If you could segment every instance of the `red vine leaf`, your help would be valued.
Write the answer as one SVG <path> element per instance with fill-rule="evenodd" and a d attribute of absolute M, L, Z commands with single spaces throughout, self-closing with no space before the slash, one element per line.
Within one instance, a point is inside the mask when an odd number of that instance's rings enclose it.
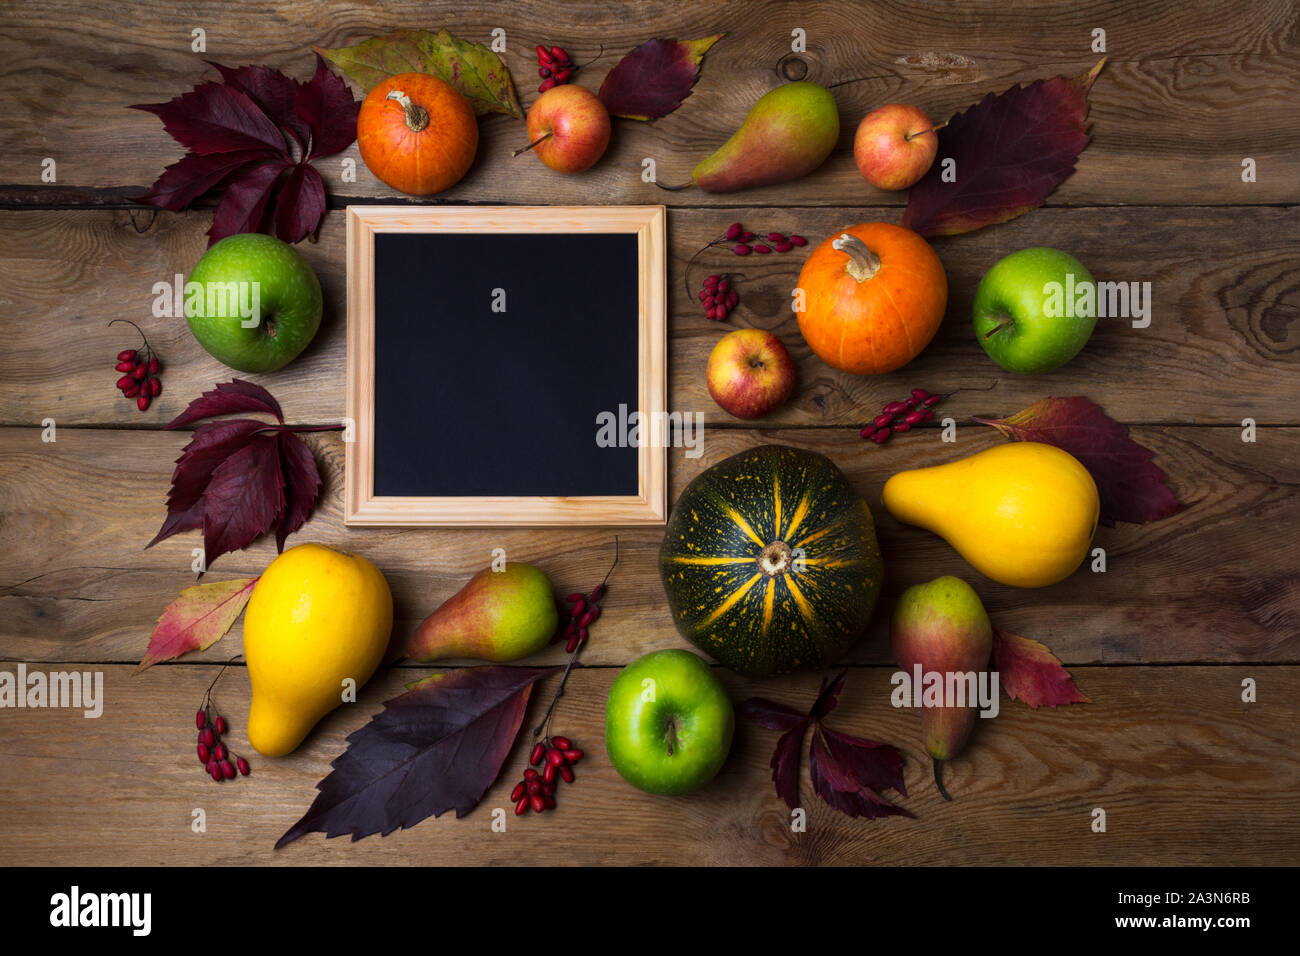
<path fill-rule="evenodd" d="M 231 381 L 218 384 L 212 389 L 201 394 L 199 398 L 191 401 L 184 411 L 169 423 L 166 428 L 175 429 L 202 419 L 241 412 L 262 412 L 273 415 L 280 423 L 284 421 L 282 410 L 278 403 L 264 387 L 238 378 Z"/>
<path fill-rule="evenodd" d="M 328 838 L 350 833 L 354 841 L 375 833 L 384 835 L 453 809 L 462 818 L 477 805 L 496 778 L 519 733 L 534 682 L 555 669 L 489 665 L 445 671 L 417 683 L 412 690 L 384 703 L 385 709 L 348 737 L 348 749 L 332 762 L 333 771 L 317 785 L 319 792 L 307 813 L 276 842 L 277 850 L 309 832 L 324 832 Z"/>
<path fill-rule="evenodd" d="M 174 659 L 186 653 L 207 648 L 227 632 L 247 604 L 258 577 L 252 577 L 197 585 L 184 589 L 165 609 L 152 632 L 146 653 L 136 669 L 137 674 L 156 663 Z"/>
<path fill-rule="evenodd" d="M 1000 682 L 1012 699 L 1021 701 L 1036 709 L 1041 706 L 1058 706 L 1090 701 L 1075 685 L 1072 677 L 1059 660 L 1044 644 L 993 628 L 993 660 Z"/>
<path fill-rule="evenodd" d="M 132 107 L 158 115 L 168 133 L 190 152 L 165 170 L 141 201 L 174 211 L 184 209 L 212 189 L 223 190 L 208 233 L 210 244 L 229 235 L 249 231 L 272 231 L 285 242 L 297 242 L 317 231 L 327 208 L 323 183 L 310 161 L 339 152 L 354 142 L 359 103 L 318 54 L 313 80 L 303 84 L 264 66 L 227 67 L 213 62 L 223 82 L 205 82 L 168 102 Z"/>
<path fill-rule="evenodd" d="M 990 425 L 1012 440 L 1044 442 L 1062 448 L 1080 461 L 1094 478 L 1100 497 L 1100 523 L 1109 527 L 1120 521 L 1142 523 L 1162 519 L 1178 512 L 1183 507 L 1165 483 L 1167 475 L 1153 462 L 1154 452 L 1130 439 L 1128 427 L 1110 418 L 1100 407 L 1082 395 L 1068 398 L 1046 398 L 1005 419 L 987 419 L 975 417 L 975 421 Z"/>
<path fill-rule="evenodd" d="M 167 517 L 147 548 L 179 532 L 203 529 L 206 568 L 222 554 L 245 548 L 263 534 L 275 529 L 278 550 L 282 552 L 287 536 L 300 528 L 310 514 L 319 495 L 322 480 L 310 449 L 293 432 L 295 426 L 284 425 L 280 404 L 261 386 L 238 379 L 222 383 L 193 401 L 166 427 L 175 428 L 203 419 L 242 411 L 261 412 L 275 416 L 279 425 L 245 417 L 200 424 L 178 458 L 167 500 Z"/>
<path fill-rule="evenodd" d="M 761 726 L 785 731 L 779 739 L 771 759 L 773 781 L 778 795 L 792 811 L 799 805 L 799 761 L 803 740 L 810 726 L 813 730 L 809 766 L 814 792 L 830 806 L 850 816 L 873 818 L 890 815 L 912 815 L 881 796 L 881 791 L 892 789 L 905 797 L 902 753 L 892 746 L 839 733 L 824 726 L 821 719 L 834 710 L 847 678 L 846 670 L 830 681 L 823 679 L 818 695 L 806 716 L 787 706 L 762 698 L 750 698 L 739 705 L 740 714 Z"/>
<path fill-rule="evenodd" d="M 653 38 L 629 53 L 606 74 L 598 95 L 612 116 L 639 120 L 657 119 L 677 109 L 689 94 L 697 80 L 704 55 L 724 34 L 688 41 Z"/>
<path fill-rule="evenodd" d="M 938 156 L 928 173 L 911 189 L 901 224 L 927 237 L 960 234 L 1014 218 L 1041 205 L 1073 171 L 1076 160 L 1089 141 L 1087 122 L 1088 93 L 1106 59 L 1079 78 L 1058 77 L 1011 88 L 999 95 L 989 93 L 980 103 L 952 117 L 938 133 Z M 944 182 L 945 160 L 955 161 L 955 181 Z"/>

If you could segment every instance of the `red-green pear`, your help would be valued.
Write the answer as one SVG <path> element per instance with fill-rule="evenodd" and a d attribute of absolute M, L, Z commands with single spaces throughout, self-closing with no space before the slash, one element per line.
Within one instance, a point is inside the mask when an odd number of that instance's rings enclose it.
<path fill-rule="evenodd" d="M 949 676 L 987 671 L 992 649 L 992 630 L 989 618 L 976 592 L 961 578 L 946 576 L 906 589 L 900 597 L 891 622 L 891 643 L 897 662 L 911 678 L 918 666 L 922 674 L 940 674 L 947 685 Z M 922 734 L 927 753 L 933 758 L 936 785 L 945 799 L 950 799 L 942 783 L 942 763 L 957 756 L 965 747 L 978 715 L 978 696 L 972 693 L 964 706 L 921 706 Z M 919 697 L 923 688 L 913 686 L 913 694 Z"/>
<path fill-rule="evenodd" d="M 786 182 L 802 177 L 819 167 L 836 146 L 840 128 L 838 110 L 833 96 L 826 88 L 806 81 L 788 83 L 769 92 L 757 101 L 740 127 L 724 145 L 697 166 L 692 175 L 693 182 L 705 192 L 720 193 Z"/>
<path fill-rule="evenodd" d="M 557 629 L 558 612 L 551 582 L 543 572 L 527 563 L 511 562 L 500 572 L 489 568 L 479 572 L 458 592 L 446 601 L 419 626 L 407 643 L 406 654 L 416 661 L 429 662 L 451 658 L 471 658 L 495 662 L 510 662 L 529 656 L 545 647 Z"/>

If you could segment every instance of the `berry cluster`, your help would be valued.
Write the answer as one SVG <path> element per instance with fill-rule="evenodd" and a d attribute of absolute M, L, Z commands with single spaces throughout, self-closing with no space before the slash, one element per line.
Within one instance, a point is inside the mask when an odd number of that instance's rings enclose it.
<path fill-rule="evenodd" d="M 161 370 L 160 361 L 149 345 L 146 337 L 136 324 L 122 318 L 109 321 L 110 327 L 114 322 L 122 321 L 132 325 L 141 335 L 143 342 L 143 351 L 136 349 L 125 349 L 117 353 L 116 371 L 124 373 L 115 384 L 126 398 L 136 400 L 137 408 L 142 412 L 147 410 L 152 399 L 160 394 L 162 389 L 159 374 Z"/>
<path fill-rule="evenodd" d="M 539 813 L 556 808 L 556 797 L 557 777 L 567 783 L 573 783 L 575 778 L 573 767 L 584 755 L 583 751 L 574 747 L 567 737 L 557 736 L 547 738 L 533 747 L 529 762 L 531 766 L 524 770 L 523 780 L 518 783 L 511 793 L 510 800 L 515 803 L 515 814 L 519 817 L 530 810 Z"/>
<path fill-rule="evenodd" d="M 221 738 L 228 732 L 228 725 L 224 717 L 216 712 L 209 695 L 203 706 L 196 712 L 195 723 L 198 730 L 197 755 L 209 775 L 217 782 L 234 778 L 237 772 L 247 777 L 251 771 L 247 760 L 228 751 Z"/>
<path fill-rule="evenodd" d="M 892 435 L 908 431 L 914 426 L 930 420 L 934 417 L 934 407 L 947 396 L 929 393 L 923 389 L 913 389 L 909 398 L 903 401 L 890 402 L 883 405 L 881 413 L 869 424 L 861 430 L 861 436 L 870 440 L 879 445 L 885 443 Z"/>
<path fill-rule="evenodd" d="M 715 274 L 707 277 L 698 296 L 704 307 L 707 318 L 717 321 L 725 319 L 730 312 L 736 308 L 739 302 L 738 291 L 731 285 L 730 278 L 733 274 Z"/>
<path fill-rule="evenodd" d="M 588 596 L 577 592 L 567 595 L 566 601 L 567 607 L 561 609 L 562 627 L 557 630 L 550 643 L 555 643 L 564 638 L 566 653 L 572 653 L 588 640 L 588 628 L 599 618 L 601 611 L 599 602 L 606 592 L 606 585 L 602 581 Z"/>
<path fill-rule="evenodd" d="M 538 93 L 543 93 L 555 86 L 566 84 L 571 81 L 575 69 L 566 51 L 557 45 L 549 48 L 537 44 L 536 49 L 538 64 L 538 73 L 542 80 L 538 88 Z"/>
<path fill-rule="evenodd" d="M 745 230 L 742 224 L 738 222 L 729 226 L 724 236 L 725 241 L 736 243 L 732 250 L 734 254 L 744 256 L 752 253 L 767 254 L 774 251 L 779 253 L 790 252 L 793 248 L 805 246 L 808 240 L 798 235 L 787 236 L 779 232 L 768 232 L 765 237 L 757 236 L 754 232 Z M 756 238 L 761 239 L 765 238 L 766 242 L 754 242 Z"/>

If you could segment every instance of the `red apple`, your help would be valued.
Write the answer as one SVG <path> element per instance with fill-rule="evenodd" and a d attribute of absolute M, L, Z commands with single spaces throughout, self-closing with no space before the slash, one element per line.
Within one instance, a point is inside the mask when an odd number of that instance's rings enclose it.
<path fill-rule="evenodd" d="M 608 145 L 611 129 L 609 113 L 597 96 L 585 88 L 574 84 L 565 84 L 548 89 L 534 101 L 527 115 L 527 128 L 530 146 L 543 163 L 559 172 L 574 173 L 586 170 L 601 158 Z"/>
<path fill-rule="evenodd" d="M 790 396 L 794 388 L 795 374 L 794 364 L 783 342 L 771 332 L 759 329 L 739 329 L 724 336 L 715 346 L 708 361 L 706 374 L 709 393 L 719 406 L 735 417 L 749 419 L 761 417 L 783 404 Z"/>
<path fill-rule="evenodd" d="M 854 138 L 854 158 L 861 173 L 868 182 L 882 190 L 899 190 L 907 188 L 919 181 L 932 165 L 937 152 L 938 138 L 933 124 L 920 109 L 906 104 L 888 104 L 870 112 L 860 123 Z"/>

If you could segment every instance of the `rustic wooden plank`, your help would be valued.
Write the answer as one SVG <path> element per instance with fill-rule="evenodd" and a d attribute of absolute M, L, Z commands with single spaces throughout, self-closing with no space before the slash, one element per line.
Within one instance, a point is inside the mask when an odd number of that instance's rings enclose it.
<path fill-rule="evenodd" d="M 552 817 L 515 819 L 506 799 L 527 757 L 521 745 L 479 808 L 459 821 L 451 813 L 390 835 L 353 842 L 311 834 L 275 853 L 272 844 L 304 812 L 347 735 L 419 671 L 386 672 L 362 690 L 360 704 L 327 717 L 296 754 L 272 760 L 249 751 L 243 732 L 249 692 L 242 668 L 233 668 L 217 684 L 216 699 L 233 722 L 229 744 L 252 759 L 253 776 L 217 786 L 194 761 L 192 716 L 217 668 L 168 665 L 133 679 L 126 667 L 104 667 L 104 712 L 97 721 L 70 710 L 11 710 L 0 721 L 0 864 L 420 864 L 868 864 L 1247 865 L 1292 863 L 1300 832 L 1292 796 L 1300 780 L 1300 761 L 1291 742 L 1300 711 L 1300 669 L 1242 667 L 1084 668 L 1075 673 L 1094 703 L 1036 712 L 1005 699 L 998 718 L 981 722 L 968 750 L 945 769 L 953 804 L 937 797 L 921 747 L 916 713 L 888 706 L 890 668 L 854 670 L 829 725 L 896 745 L 906 754 L 907 807 L 916 819 L 854 820 L 832 811 L 813 795 L 804 766 L 801 794 L 807 813 L 807 832 L 792 833 L 789 812 L 773 793 L 768 762 L 776 734 L 740 722 L 730 759 L 717 779 L 698 793 L 675 799 L 645 795 L 625 784 L 609 764 L 603 748 L 604 699 L 616 669 L 582 669 L 573 674 L 552 726 L 577 740 L 587 754 Z M 757 694 L 806 707 L 821 674 L 755 684 L 718 670 L 736 701 Z M 528 719 L 537 720 L 557 678 L 538 688 Z M 1241 680 L 1258 680 L 1259 703 L 1241 703 Z M 506 832 L 491 832 L 492 809 L 506 808 Z M 1094 808 L 1106 810 L 1106 833 L 1091 832 Z M 206 812 L 206 833 L 190 830 L 196 807 Z"/>
<path fill-rule="evenodd" d="M 124 109 L 131 104 L 165 101 L 212 73 L 202 62 L 264 63 L 302 77 L 312 70 L 311 45 L 342 46 L 397 28 L 445 27 L 469 39 L 487 42 L 494 27 L 507 30 L 507 61 L 527 106 L 535 94 L 535 42 L 562 43 L 580 64 L 608 50 L 580 76 L 592 89 L 623 53 L 651 36 L 699 37 L 725 29 L 729 36 L 710 53 L 698 90 L 678 112 L 654 125 L 620 121 L 608 156 L 585 176 L 561 177 L 530 158 L 510 159 L 524 132 L 516 120 L 498 115 L 484 120 L 479 159 L 465 181 L 444 197 L 453 201 L 568 202 L 656 202 L 667 195 L 640 180 L 642 158 L 655 157 L 662 181 L 680 181 L 738 125 L 754 100 L 789 75 L 833 85 L 843 114 L 840 146 L 822 170 L 800 182 L 746 194 L 746 203 L 900 203 L 865 184 L 851 162 L 851 134 L 862 115 L 880 103 L 908 99 L 940 119 L 1010 85 L 1062 73 L 1075 76 L 1096 62 L 1092 30 L 1105 29 L 1110 61 L 1092 96 L 1095 138 L 1074 175 L 1052 199 L 1057 203 L 1295 203 L 1300 175 L 1300 120 L 1292 107 L 1300 79 L 1295 6 L 1282 0 L 1252 5 L 1249 16 L 1227 16 L 1214 1 L 1121 7 L 1098 0 L 1024 9 L 993 0 L 965 4 L 884 2 L 810 5 L 796 1 L 750 4 L 569 3 L 558 17 L 553 5 L 535 0 L 502 8 L 426 3 L 414 21 L 409 10 L 336 0 L 308 5 L 282 0 L 260 4 L 257 17 L 274 31 L 249 29 L 247 11 L 211 0 L 163 10 L 140 0 L 99 7 L 66 0 L 23 0 L 0 9 L 0 96 L 10 106 L 0 118 L 0 184 L 41 187 L 42 160 L 56 159 L 59 184 L 135 195 L 181 154 L 154 117 Z M 320 164 L 332 193 L 350 197 L 395 196 L 364 169 L 354 148 Z M 731 205 L 734 197 L 678 195 L 670 201 Z M 1258 182 L 1241 183 L 1241 161 L 1249 156 L 1259 164 Z M 797 27 L 807 34 L 807 52 L 791 58 L 791 32 Z M 357 183 L 341 182 L 342 158 L 357 160 Z M 206 52 L 191 51 L 191 29 L 207 30 Z"/>
<path fill-rule="evenodd" d="M 936 464 L 976 452 L 1001 440 L 990 427 L 962 425 L 955 445 L 943 443 L 934 428 L 881 447 L 864 442 L 850 429 L 751 431 L 706 428 L 702 457 L 690 460 L 680 448 L 670 453 L 670 501 L 701 468 L 759 442 L 789 443 L 830 455 L 874 509 L 886 566 L 885 588 L 871 631 L 848 656 L 858 663 L 888 663 L 887 614 L 901 588 L 944 574 L 957 574 L 974 582 L 999 627 L 1044 641 L 1069 663 L 1247 661 L 1300 662 L 1300 546 L 1291 532 L 1300 524 L 1300 429 L 1265 428 L 1251 445 L 1231 428 L 1136 428 L 1133 436 L 1153 450 L 1187 510 L 1159 523 L 1098 529 L 1097 544 L 1108 551 L 1105 575 L 1082 569 L 1064 583 L 1037 591 L 1000 586 L 979 576 L 940 538 L 895 522 L 879 505 L 882 483 L 897 470 Z M 161 523 L 171 464 L 186 439 L 184 434 L 64 428 L 54 444 L 43 444 L 36 429 L 2 429 L 0 433 L 0 500 L 6 503 L 0 529 L 0 647 L 6 655 L 29 660 L 136 661 L 142 656 L 153 621 L 176 592 L 194 582 L 190 567 L 198 534 L 178 535 L 147 551 L 140 550 Z M 336 435 L 312 435 L 326 482 L 316 514 L 290 542 L 317 541 L 367 556 L 385 572 L 395 592 L 398 642 L 503 547 L 508 559 L 536 563 L 549 573 L 561 593 L 592 588 L 610 564 L 614 532 L 609 529 L 344 529 L 341 516 L 342 442 Z M 586 661 L 616 665 L 648 650 L 678 642 L 655 564 L 662 531 L 650 528 L 619 530 L 621 559 Z M 247 551 L 221 556 L 211 573 L 215 580 L 259 573 L 274 556 L 273 539 L 263 539 Z M 208 660 L 226 660 L 240 651 L 238 624 L 230 636 L 205 653 Z M 559 662 L 559 647 L 541 658 Z"/>
<path fill-rule="evenodd" d="M 694 290 L 711 271 L 739 271 L 740 306 L 727 323 L 710 322 L 683 280 L 683 270 L 693 254 L 736 218 L 764 229 L 799 230 L 815 243 L 845 225 L 895 212 L 841 208 L 772 211 L 749 207 L 728 210 L 674 209 L 669 213 L 669 408 L 703 413 L 709 422 L 736 422 L 708 397 L 703 369 L 719 335 L 736 326 L 758 326 L 779 333 L 797 362 L 798 387 L 789 405 L 763 420 L 762 425 L 860 424 L 916 385 L 941 393 L 962 389 L 944 408 L 956 417 L 1014 412 L 1049 394 L 1087 394 L 1100 401 L 1112 416 L 1128 422 L 1296 423 L 1300 380 L 1300 212 L 1295 208 L 1043 209 L 998 227 L 935 242 L 951 284 L 947 317 L 934 342 L 910 365 L 883 376 L 857 376 L 832 370 L 806 348 L 789 305 L 804 253 L 737 258 L 724 247 L 709 249 L 688 272 Z M 0 424 L 34 424 L 51 415 L 60 423 L 157 428 L 200 392 L 233 374 L 201 349 L 181 318 L 152 318 L 154 284 L 187 275 L 205 248 L 209 215 L 95 210 L 0 212 L 0 313 L 6 321 L 6 361 L 0 368 Z M 979 348 L 970 325 L 970 306 L 982 274 L 1006 253 L 1033 244 L 1073 250 L 1101 280 L 1151 282 L 1152 318 L 1146 329 L 1123 319 L 1103 319 L 1085 351 L 1051 376 L 1018 376 L 1002 371 Z M 320 243 L 299 246 L 321 278 L 327 308 L 320 336 L 296 362 L 272 376 L 247 376 L 270 386 L 292 419 L 336 420 L 344 414 L 345 301 L 344 216 L 327 216 Z M 145 416 L 113 392 L 113 355 L 136 340 L 129 326 L 104 327 L 117 317 L 140 321 L 165 361 L 164 392 Z"/>

